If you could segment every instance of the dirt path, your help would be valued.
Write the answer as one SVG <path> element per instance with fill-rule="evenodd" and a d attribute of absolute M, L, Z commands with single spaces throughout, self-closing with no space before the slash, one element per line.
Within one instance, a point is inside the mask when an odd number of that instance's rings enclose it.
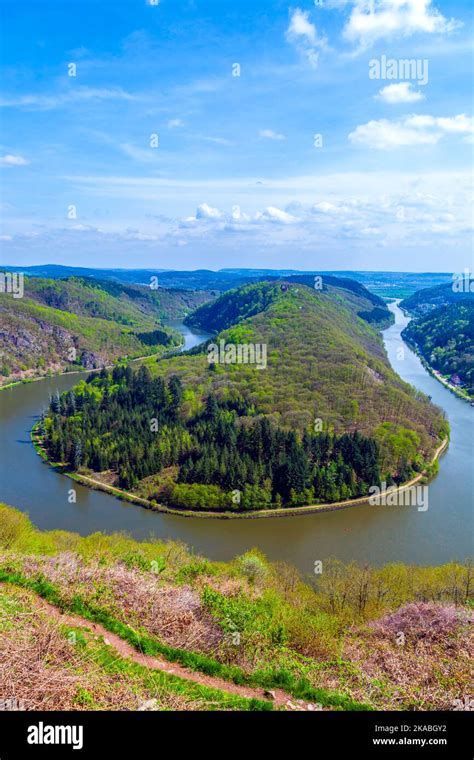
<path fill-rule="evenodd" d="M 272 689 L 267 691 L 262 688 L 240 686 L 218 677 L 210 676 L 196 671 L 192 671 L 177 663 L 173 663 L 154 657 L 142 654 L 124 640 L 101 625 L 88 620 L 79 616 L 62 613 L 54 606 L 40 597 L 33 595 L 38 608 L 46 613 L 60 624 L 88 630 L 96 636 L 102 636 L 106 644 L 110 646 L 122 657 L 147 668 L 161 671 L 195 683 L 250 699 L 254 698 L 269 701 L 278 709 L 283 709 L 291 711 L 315 711 L 329 708 L 323 708 L 319 705 L 305 702 L 296 698 L 280 689 Z"/>

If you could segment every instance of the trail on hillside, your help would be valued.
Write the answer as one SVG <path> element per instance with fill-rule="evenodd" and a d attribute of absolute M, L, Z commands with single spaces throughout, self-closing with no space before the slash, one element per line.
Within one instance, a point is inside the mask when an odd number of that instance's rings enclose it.
<path fill-rule="evenodd" d="M 290 711 L 318 711 L 322 709 L 329 709 L 316 704 L 297 699 L 283 690 L 279 689 L 266 690 L 262 688 L 241 686 L 225 680 L 221 678 L 190 670 L 181 665 L 141 653 L 117 635 L 109 631 L 101 625 L 76 615 L 63 613 L 50 603 L 35 595 L 37 607 L 45 612 L 59 624 L 88 630 L 97 637 L 102 636 L 105 644 L 111 647 L 122 657 L 149 669 L 159 670 L 171 675 L 208 687 L 249 699 L 257 699 L 269 701 L 278 709 L 284 709 Z"/>

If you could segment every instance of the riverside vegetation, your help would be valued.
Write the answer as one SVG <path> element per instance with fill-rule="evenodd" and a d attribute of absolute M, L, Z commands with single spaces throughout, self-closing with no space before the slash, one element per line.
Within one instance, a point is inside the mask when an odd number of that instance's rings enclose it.
<path fill-rule="evenodd" d="M 301 282 L 247 284 L 194 311 L 188 321 L 217 333 L 216 339 L 231 343 L 264 343 L 268 345 L 268 368 L 260 371 L 249 365 L 210 363 L 204 349 L 163 360 L 146 359 L 136 373 L 123 364 L 93 375 L 62 396 L 52 398 L 47 415 L 41 420 L 39 431 L 49 459 L 82 474 L 98 476 L 105 484 L 118 486 L 148 500 L 188 509 L 243 510 L 333 502 L 367 495 L 371 486 L 404 482 L 425 469 L 439 443 L 447 434 L 447 424 L 440 410 L 403 381 L 390 368 L 375 323 L 389 319 L 387 310 L 376 296 L 365 297 L 363 285 L 354 291 L 331 284 L 319 292 Z"/>
<path fill-rule="evenodd" d="M 227 563 L 213 562 L 191 553 L 180 543 L 154 541 L 140 543 L 126 536 L 97 534 L 86 537 L 62 531 L 42 532 L 34 528 L 26 515 L 0 504 L 0 690 L 29 710 L 172 709 L 200 710 L 323 709 L 339 710 L 384 709 L 406 710 L 461 709 L 469 695 L 473 650 L 472 627 L 472 595 L 474 576 L 472 563 L 452 563 L 435 568 L 394 564 L 379 568 L 326 561 L 314 576 L 304 581 L 290 565 L 269 563 L 256 549 Z M 150 657 L 161 658 L 161 669 L 151 665 Z M 280 689 L 285 690 L 285 703 L 278 702 Z"/>
<path fill-rule="evenodd" d="M 455 385 L 463 389 L 469 397 L 474 398 L 474 300 L 465 300 L 460 303 L 452 303 L 448 305 L 439 307 L 410 322 L 403 332 L 403 338 L 415 346 L 430 367 L 437 371 L 448 381 L 453 378 L 457 379 Z"/>

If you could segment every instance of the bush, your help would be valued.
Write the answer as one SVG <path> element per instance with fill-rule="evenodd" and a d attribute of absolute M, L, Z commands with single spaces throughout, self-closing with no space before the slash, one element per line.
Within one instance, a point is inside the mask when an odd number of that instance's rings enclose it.
<path fill-rule="evenodd" d="M 267 574 L 268 570 L 263 560 L 258 555 L 251 553 L 247 553 L 238 559 L 238 564 L 240 572 L 249 580 L 249 582 L 254 584 L 263 581 Z"/>
<path fill-rule="evenodd" d="M 393 637 L 400 633 L 404 633 L 410 640 L 418 640 L 422 639 L 432 642 L 442 642 L 446 637 L 460 632 L 460 628 L 474 622 L 474 615 L 465 609 L 459 608 L 454 605 L 442 605 L 431 602 L 425 603 L 421 602 L 406 604 L 394 613 L 385 616 L 371 625 L 377 632 L 389 637 Z"/>

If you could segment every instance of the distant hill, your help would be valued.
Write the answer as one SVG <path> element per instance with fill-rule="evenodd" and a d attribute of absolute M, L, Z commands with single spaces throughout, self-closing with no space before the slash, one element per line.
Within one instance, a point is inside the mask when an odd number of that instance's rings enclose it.
<path fill-rule="evenodd" d="M 420 290 L 400 302 L 401 308 L 415 316 L 424 314 L 436 308 L 454 303 L 469 301 L 474 301 L 474 279 L 462 281 L 460 286 L 451 279 L 452 280 L 448 283 Z"/>
<path fill-rule="evenodd" d="M 209 293 L 190 291 L 146 288 L 112 282 L 73 277 L 65 280 L 37 278 L 25 278 L 24 297 L 14 299 L 10 293 L 0 293 L 0 383 L 40 375 L 49 370 L 56 371 L 67 368 L 93 368 L 110 362 L 120 356 L 134 357 L 152 353 L 163 353 L 166 348 L 179 343 L 180 337 L 161 324 L 165 318 L 180 318 L 213 296 Z"/>
<path fill-rule="evenodd" d="M 188 324 L 213 332 L 217 332 L 227 328 L 266 309 L 273 302 L 291 285 L 300 284 L 315 290 L 315 284 L 321 287 L 321 292 L 332 293 L 335 298 L 342 298 L 353 305 L 362 319 L 381 328 L 391 324 L 393 317 L 383 300 L 370 292 L 361 284 L 349 279 L 323 275 L 319 283 L 315 283 L 315 275 L 293 275 L 285 278 L 268 278 L 268 282 L 278 287 L 249 287 L 244 291 L 240 288 L 226 293 L 216 300 L 205 304 L 186 318 Z"/>
<path fill-rule="evenodd" d="M 150 269 L 102 269 L 74 267 L 47 264 L 28 267 L 4 267 L 5 271 L 22 271 L 29 276 L 53 278 L 64 278 L 74 276 L 136 284 L 149 285 L 151 277 L 158 276 L 161 287 L 190 289 L 213 290 L 223 292 L 243 284 L 276 277 L 285 278 L 294 275 L 312 278 L 316 275 L 333 276 L 358 282 L 378 295 L 393 298 L 404 298 L 420 289 L 452 281 L 452 275 L 448 273 L 434 273 L 350 271 L 330 271 L 313 270 L 305 272 L 293 269 L 264 269 L 230 268 L 213 271 L 206 269 L 187 271 L 168 270 L 160 268 Z"/>
<path fill-rule="evenodd" d="M 426 314 L 417 319 L 411 321 L 403 333 L 404 338 L 415 345 L 431 367 L 441 373 L 452 385 L 464 388 L 470 396 L 474 396 L 474 300 L 466 298 L 460 302 L 453 303 L 432 309 Z"/>

